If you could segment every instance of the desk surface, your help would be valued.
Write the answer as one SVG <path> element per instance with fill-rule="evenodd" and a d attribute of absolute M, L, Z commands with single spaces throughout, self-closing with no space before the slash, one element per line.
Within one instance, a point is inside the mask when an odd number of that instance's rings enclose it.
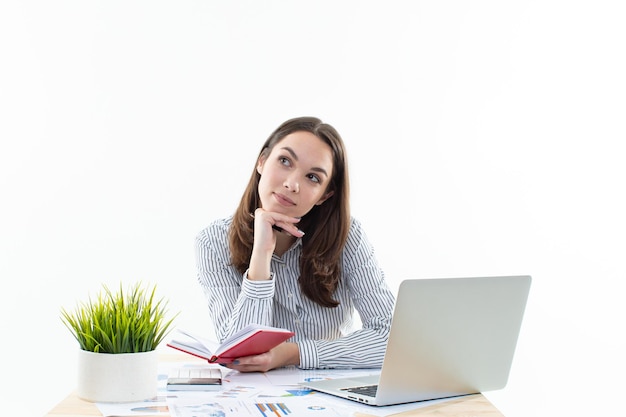
<path fill-rule="evenodd" d="M 394 417 L 428 416 L 447 417 L 465 417 L 469 416 L 482 417 L 503 417 L 503 414 L 481 394 L 475 394 L 457 398 L 441 403 L 401 413 L 394 414 Z M 43 417 L 79 417 L 102 416 L 102 414 L 94 403 L 88 402 L 80 399 L 75 392 L 69 395 Z M 160 354 L 160 361 L 167 362 L 190 362 L 190 360 L 200 363 L 204 363 L 204 361 L 196 361 L 188 355 L 176 353 L 174 354 Z M 356 413 L 355 416 L 360 417 L 367 417 L 367 414 Z"/>
<path fill-rule="evenodd" d="M 503 415 L 481 394 L 473 395 L 462 397 L 442 403 L 394 415 L 395 416 L 426 416 L 449 417 L 465 417 L 469 415 L 479 417 L 502 417 Z M 72 393 L 51 410 L 43 417 L 79 417 L 102 416 L 95 404 L 82 400 L 77 397 L 76 393 Z M 364 413 L 359 415 L 366 416 Z"/>

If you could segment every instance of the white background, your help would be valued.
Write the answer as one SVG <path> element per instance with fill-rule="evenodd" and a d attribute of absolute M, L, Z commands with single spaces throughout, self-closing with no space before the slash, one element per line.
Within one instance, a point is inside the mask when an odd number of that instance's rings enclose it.
<path fill-rule="evenodd" d="M 334 125 L 346 140 L 351 164 L 353 212 L 365 225 L 393 288 L 406 277 L 445 277 L 529 273 L 535 278 L 508 387 L 486 395 L 507 417 L 619 413 L 616 397 L 622 394 L 625 363 L 623 281 L 625 274 L 624 152 L 626 101 L 626 13 L 621 1 L 145 1 L 8 1 L 0 5 L 0 233 L 2 406 L 19 415 L 43 415 L 74 388 L 77 344 L 59 318 L 60 307 L 71 308 L 106 283 L 113 286 L 139 280 L 158 284 L 158 293 L 168 297 L 171 312 L 180 311 L 178 326 L 210 334 L 207 309 L 195 277 L 193 238 L 212 219 L 231 214 L 238 202 L 262 142 L 284 119 L 313 114 Z"/>

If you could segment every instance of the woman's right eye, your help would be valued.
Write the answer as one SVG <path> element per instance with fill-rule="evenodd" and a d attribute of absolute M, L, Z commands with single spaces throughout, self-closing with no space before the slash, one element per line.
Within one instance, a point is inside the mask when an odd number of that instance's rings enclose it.
<path fill-rule="evenodd" d="M 288 158 L 284 157 L 279 157 L 279 161 L 282 165 L 289 166 L 290 166 L 290 160 Z"/>

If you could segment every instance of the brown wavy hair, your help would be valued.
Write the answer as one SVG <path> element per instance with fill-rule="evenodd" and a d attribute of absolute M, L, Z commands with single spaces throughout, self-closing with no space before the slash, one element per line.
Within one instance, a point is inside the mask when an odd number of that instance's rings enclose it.
<path fill-rule="evenodd" d="M 311 300 L 324 307 L 335 307 L 340 304 L 332 297 L 341 278 L 341 256 L 347 237 L 350 225 L 349 190 L 349 179 L 347 165 L 347 158 L 343 141 L 335 128 L 314 117 L 301 117 L 288 120 L 282 124 L 271 134 L 262 147 L 257 160 L 270 154 L 274 146 L 289 134 L 299 131 L 310 132 L 330 146 L 333 156 L 332 178 L 329 182 L 326 193 L 333 191 L 333 195 L 321 205 L 316 205 L 298 222 L 298 227 L 307 232 L 302 239 L 302 252 L 300 260 L 300 276 L 298 280 L 302 292 Z M 255 165 L 251 177 L 234 216 L 229 235 L 232 263 L 242 274 L 248 269 L 253 246 L 253 219 L 251 215 L 261 204 L 258 188 L 260 177 Z"/>

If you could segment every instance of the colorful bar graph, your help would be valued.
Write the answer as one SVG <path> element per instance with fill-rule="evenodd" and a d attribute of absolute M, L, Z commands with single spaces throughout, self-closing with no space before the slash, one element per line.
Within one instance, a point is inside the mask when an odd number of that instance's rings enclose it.
<path fill-rule="evenodd" d="M 282 417 L 291 414 L 291 412 L 287 406 L 283 403 L 256 403 L 255 405 L 263 417 Z"/>

